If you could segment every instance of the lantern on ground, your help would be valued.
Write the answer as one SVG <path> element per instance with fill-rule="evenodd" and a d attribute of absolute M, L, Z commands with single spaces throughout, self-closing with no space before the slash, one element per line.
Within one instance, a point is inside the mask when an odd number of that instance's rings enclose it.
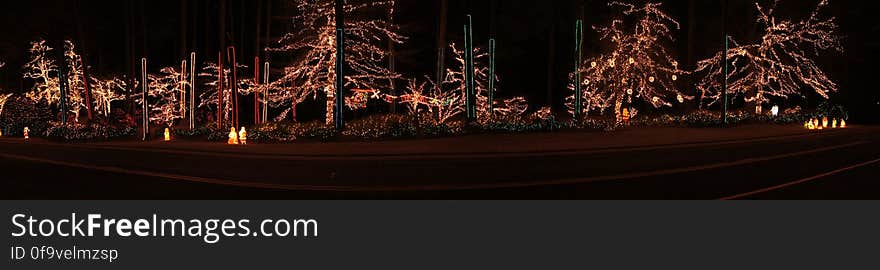
<path fill-rule="evenodd" d="M 829 121 L 827 116 L 822 118 L 822 127 L 824 128 L 828 128 L 829 124 Z"/>
<path fill-rule="evenodd" d="M 27 140 L 29 139 L 29 134 L 30 130 L 29 127 L 25 127 L 23 131 L 24 139 Z"/>
<path fill-rule="evenodd" d="M 240 143 L 240 144 L 245 145 L 247 144 L 247 135 L 248 135 L 246 130 L 245 127 L 242 127 L 238 135 Z"/>
<path fill-rule="evenodd" d="M 835 129 L 839 126 L 838 125 L 837 119 L 832 119 L 832 123 L 831 127 L 834 129 Z"/>
<path fill-rule="evenodd" d="M 166 127 L 164 131 L 164 141 L 171 141 L 171 138 L 170 129 Z"/>
<path fill-rule="evenodd" d="M 821 127 L 820 126 L 820 124 L 818 119 L 817 118 L 813 118 L 815 119 L 812 119 L 812 123 L 815 128 Z"/>
<path fill-rule="evenodd" d="M 622 115 L 622 120 L 624 124 L 629 124 L 630 120 L 630 112 L 627 108 L 623 108 Z"/>
<path fill-rule="evenodd" d="M 228 142 L 229 145 L 237 145 L 238 143 L 238 134 L 236 131 L 234 127 L 232 127 L 228 136 L 229 137 Z"/>
<path fill-rule="evenodd" d="M 845 119 L 841 119 L 839 127 L 842 128 L 846 128 L 847 126 Z"/>
<path fill-rule="evenodd" d="M 774 105 L 771 109 L 771 112 L 772 116 L 777 117 L 779 115 L 779 111 L 780 109 L 778 105 Z"/>

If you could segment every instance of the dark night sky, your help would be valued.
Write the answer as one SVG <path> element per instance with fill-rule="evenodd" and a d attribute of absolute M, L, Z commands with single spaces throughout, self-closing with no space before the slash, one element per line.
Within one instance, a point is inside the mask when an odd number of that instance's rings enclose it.
<path fill-rule="evenodd" d="M 181 51 L 213 52 L 214 58 L 219 47 L 218 0 L 54 0 L 34 1 L 5 1 L 0 12 L 0 59 L 8 64 L 0 70 L 0 88 L 7 89 L 27 88 L 29 83 L 20 79 L 21 67 L 27 59 L 28 43 L 40 37 L 46 38 L 57 48 L 63 38 L 70 38 L 85 50 L 87 60 L 97 74 L 131 74 L 131 58 L 147 56 L 153 69 L 179 62 Z M 602 23 L 607 19 L 608 11 L 604 0 L 449 0 L 450 9 L 448 15 L 448 40 L 460 42 L 464 15 L 471 12 L 475 17 L 475 46 L 486 45 L 491 33 L 498 39 L 498 65 L 503 95 L 526 95 L 534 106 L 548 105 L 548 89 L 553 89 L 552 99 L 556 108 L 561 110 L 567 74 L 573 65 L 572 59 L 574 23 L 582 4 L 585 8 L 587 26 Z M 835 99 L 852 107 L 856 114 L 875 116 L 880 102 L 874 69 L 869 64 L 878 60 L 875 51 L 880 48 L 880 28 L 871 1 L 845 0 L 832 0 L 831 12 L 838 18 L 846 38 L 844 54 L 830 54 L 819 61 L 841 86 L 842 93 Z M 410 78 L 433 73 L 435 62 L 438 0 L 399 0 L 396 20 L 411 39 L 399 47 L 397 69 Z M 688 0 L 665 0 L 665 9 L 683 25 L 677 36 L 676 52 L 682 64 L 705 58 L 721 48 L 721 0 L 695 0 L 694 17 L 688 16 Z M 242 59 L 253 59 L 256 53 L 256 26 L 258 1 L 264 11 L 271 1 L 272 36 L 276 37 L 289 28 L 289 16 L 293 10 L 286 0 L 226 0 L 227 10 L 227 42 L 235 41 Z M 730 23 L 733 36 L 742 42 L 755 38 L 754 6 L 751 1 L 730 0 Z M 784 0 L 780 10 L 794 14 L 807 14 L 815 3 L 811 0 Z M 599 48 L 595 33 L 587 29 L 587 55 L 595 54 Z M 694 23 L 694 36 L 688 37 L 688 23 Z M 688 55 L 688 42 L 693 42 L 693 55 Z M 181 33 L 181 24 L 185 20 L 187 33 Z M 182 35 L 186 37 L 186 45 L 180 42 Z"/>

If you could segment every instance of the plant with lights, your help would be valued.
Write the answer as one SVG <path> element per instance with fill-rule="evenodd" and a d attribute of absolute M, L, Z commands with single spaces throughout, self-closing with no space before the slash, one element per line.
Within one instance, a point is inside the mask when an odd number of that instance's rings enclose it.
<path fill-rule="evenodd" d="M 31 91 L 25 95 L 36 103 L 44 101 L 50 105 L 57 103 L 60 99 L 60 94 L 59 79 L 53 75 L 58 73 L 58 67 L 53 59 L 49 55 L 53 49 L 47 45 L 45 40 L 40 40 L 31 43 L 30 53 L 31 55 L 30 61 L 24 65 L 25 72 L 22 76 L 26 79 L 31 79 L 35 81 L 34 85 Z"/>
<path fill-rule="evenodd" d="M 336 78 L 336 36 L 334 0 L 293 0 L 300 13 L 293 18 L 295 32 L 287 33 L 279 42 L 279 46 L 268 50 L 293 56 L 292 62 L 285 69 L 285 75 L 270 85 L 273 90 L 269 105 L 277 107 L 299 101 L 306 97 L 317 98 L 318 93 L 322 92 L 326 95 L 327 111 L 325 123 L 333 124 L 334 97 L 338 94 L 349 96 L 349 93 L 338 93 L 334 83 Z M 383 14 L 393 15 L 395 2 L 391 0 L 378 1 L 358 0 L 349 0 L 344 5 L 346 20 L 345 26 L 346 32 L 346 68 L 345 85 L 351 89 L 362 89 L 368 97 L 377 98 L 381 97 L 381 92 L 390 89 L 393 80 L 401 79 L 400 75 L 388 69 L 385 64 L 390 52 L 382 45 L 390 41 L 394 43 L 402 43 L 406 38 L 398 33 L 398 26 L 385 19 L 375 19 L 376 15 Z M 346 99 L 346 106 L 353 109 L 363 108 L 360 97 Z"/>
<path fill-rule="evenodd" d="M 617 119 L 621 119 L 623 106 L 631 107 L 634 100 L 641 100 L 655 108 L 672 107 L 674 102 L 682 103 L 693 98 L 676 89 L 676 80 L 689 73 L 680 69 L 678 63 L 673 57 L 668 48 L 669 44 L 674 41 L 673 32 L 680 27 L 679 23 L 663 11 L 661 3 L 649 2 L 634 4 L 614 1 L 607 5 L 620 11 L 608 26 L 594 26 L 593 29 L 599 33 L 601 41 L 608 43 L 610 49 L 581 63 L 579 70 L 584 80 L 577 82 L 572 82 L 568 88 L 574 92 L 574 83 L 579 83 L 582 87 L 582 104 L 583 115 L 588 115 L 590 111 L 603 114 L 611 108 Z M 574 115 L 576 99 L 573 94 L 565 100 L 570 111 Z"/>
<path fill-rule="evenodd" d="M 111 103 L 115 101 L 121 101 L 127 98 L 126 92 L 128 91 L 129 87 L 125 80 L 117 78 L 107 79 L 99 79 L 94 77 L 90 77 L 92 82 L 91 89 L 94 99 L 95 109 L 98 114 L 107 117 L 109 117 L 111 113 Z M 131 87 L 132 89 L 137 88 L 138 82 L 135 81 Z"/>
<path fill-rule="evenodd" d="M 179 70 L 177 67 L 167 67 L 160 70 L 159 76 L 151 74 L 147 76 L 148 84 L 147 101 L 143 100 L 140 95 L 136 95 L 136 102 L 142 104 L 145 102 L 149 103 L 148 107 L 150 111 L 150 121 L 156 124 L 170 127 L 174 125 L 175 120 L 183 118 L 184 114 L 180 111 L 181 109 L 179 99 L 181 93 L 189 83 L 187 79 L 180 74 L 187 72 Z"/>
<path fill-rule="evenodd" d="M 2 116 L 3 110 L 5 105 L 9 99 L 13 94 L 9 93 L 10 94 L 0 94 L 0 116 Z"/>
<path fill-rule="evenodd" d="M 88 109 L 87 99 L 85 98 L 87 88 L 85 84 L 89 81 L 84 77 L 84 69 L 81 56 L 76 53 L 75 44 L 69 40 L 65 40 L 64 43 L 65 50 L 64 55 L 64 61 L 66 65 L 68 88 L 69 89 L 66 95 L 67 104 L 66 105 L 70 113 L 74 115 L 74 121 L 78 121 L 78 120 L 83 109 Z"/>
<path fill-rule="evenodd" d="M 490 106 L 488 97 L 489 85 L 489 80 L 494 80 L 496 86 L 499 79 L 497 75 L 490 79 L 489 73 L 490 69 L 486 63 L 489 54 L 484 52 L 480 47 L 474 47 L 474 88 L 476 97 L 478 122 L 483 123 L 495 117 L 520 116 L 525 113 L 528 108 L 528 103 L 523 97 L 516 97 L 502 100 L 499 102 L 493 100 L 492 112 L 490 114 Z M 459 92 L 460 98 L 448 101 L 452 105 L 446 106 L 448 111 L 454 111 L 447 108 L 453 105 L 460 108 L 454 110 L 458 114 L 464 111 L 466 99 L 466 85 L 465 74 L 467 70 L 467 66 L 464 55 L 465 51 L 457 47 L 455 43 L 450 44 L 457 68 L 448 68 L 446 72 L 446 76 L 439 89 L 441 95 L 448 96 L 441 91 L 448 89 Z"/>
<path fill-rule="evenodd" d="M 735 98 L 741 97 L 747 102 L 760 106 L 768 101 L 772 97 L 787 99 L 793 96 L 805 96 L 804 90 L 808 89 L 828 100 L 829 94 L 838 90 L 838 86 L 817 64 L 813 58 L 819 55 L 821 51 L 843 51 L 839 34 L 839 28 L 834 17 L 827 16 L 828 0 L 821 0 L 809 16 L 800 21 L 776 18 L 776 10 L 780 0 L 774 0 L 767 7 L 756 2 L 755 6 L 759 16 L 758 21 L 764 31 L 763 36 L 753 43 L 741 44 L 732 40 L 733 46 L 728 52 L 721 51 L 711 58 L 700 61 L 695 71 L 706 75 L 695 85 L 701 93 L 701 106 L 710 106 L 722 100 L 724 73 L 723 67 L 726 58 L 730 64 L 728 94 Z"/>
<path fill-rule="evenodd" d="M 224 65 L 223 74 L 223 78 L 219 78 L 219 66 L 215 63 L 206 63 L 202 71 L 198 76 L 208 78 L 208 82 L 204 83 L 206 91 L 200 95 L 200 101 L 199 108 L 212 108 L 216 110 L 219 102 L 218 97 L 218 86 L 223 85 L 222 111 L 227 125 L 232 123 L 233 104 L 234 100 L 232 95 L 233 91 L 229 84 L 233 81 L 232 70 Z M 243 76 L 248 66 L 240 64 L 238 64 L 236 69 L 239 73 L 237 77 L 238 81 L 237 89 L 239 95 L 247 95 L 252 93 L 259 88 L 252 78 L 248 78 L 248 76 Z M 189 85 L 189 82 L 177 82 L 183 85 Z M 182 74 L 176 73 L 177 77 Z"/>

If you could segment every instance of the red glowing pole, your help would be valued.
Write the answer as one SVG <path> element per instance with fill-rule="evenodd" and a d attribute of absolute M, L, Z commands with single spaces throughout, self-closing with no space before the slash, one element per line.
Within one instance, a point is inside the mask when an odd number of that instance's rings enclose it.
<path fill-rule="evenodd" d="M 263 104 L 263 112 L 262 114 L 263 118 L 263 122 L 268 122 L 268 104 L 270 96 L 270 91 L 269 86 L 270 88 L 269 79 L 269 72 L 270 74 L 269 62 L 265 62 L 264 69 L 263 68 L 264 74 L 263 73 L 264 79 L 263 84 L 266 88 L 265 89 L 264 97 L 265 96 Z"/>
<path fill-rule="evenodd" d="M 91 101 L 91 96 L 92 94 L 89 87 L 88 76 L 87 69 L 83 63 L 81 56 L 78 60 L 80 65 L 82 69 L 83 78 L 82 78 L 84 86 L 85 95 L 87 107 L 87 116 L 89 121 L 91 121 L 93 117 L 93 105 Z"/>
<path fill-rule="evenodd" d="M 223 86 L 224 76 L 222 56 L 222 52 L 218 52 L 218 98 L 217 113 L 218 129 L 223 130 L 223 115 L 224 99 L 223 101 L 224 91 Z"/>
<path fill-rule="evenodd" d="M 254 62 L 254 85 L 257 87 L 254 91 L 254 121 L 255 125 L 259 125 L 261 118 L 260 111 L 261 113 L 260 104 L 259 72 L 260 70 L 260 60 L 257 55 Z"/>
<path fill-rule="evenodd" d="M 231 89 L 232 93 L 231 96 L 233 104 L 233 113 L 232 117 L 234 128 L 238 129 L 240 125 L 239 120 L 239 101 L 238 92 L 237 85 L 238 87 L 237 74 L 237 64 L 235 50 L 235 46 L 231 46 L 227 48 L 228 60 L 231 64 L 231 68 L 232 76 L 231 84 L 232 88 Z"/>

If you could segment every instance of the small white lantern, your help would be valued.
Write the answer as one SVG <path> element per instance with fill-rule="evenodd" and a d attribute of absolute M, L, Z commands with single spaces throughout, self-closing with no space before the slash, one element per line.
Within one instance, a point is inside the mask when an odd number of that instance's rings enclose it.
<path fill-rule="evenodd" d="M 779 115 L 779 107 L 778 105 L 774 105 L 771 109 L 771 115 L 775 117 Z"/>

